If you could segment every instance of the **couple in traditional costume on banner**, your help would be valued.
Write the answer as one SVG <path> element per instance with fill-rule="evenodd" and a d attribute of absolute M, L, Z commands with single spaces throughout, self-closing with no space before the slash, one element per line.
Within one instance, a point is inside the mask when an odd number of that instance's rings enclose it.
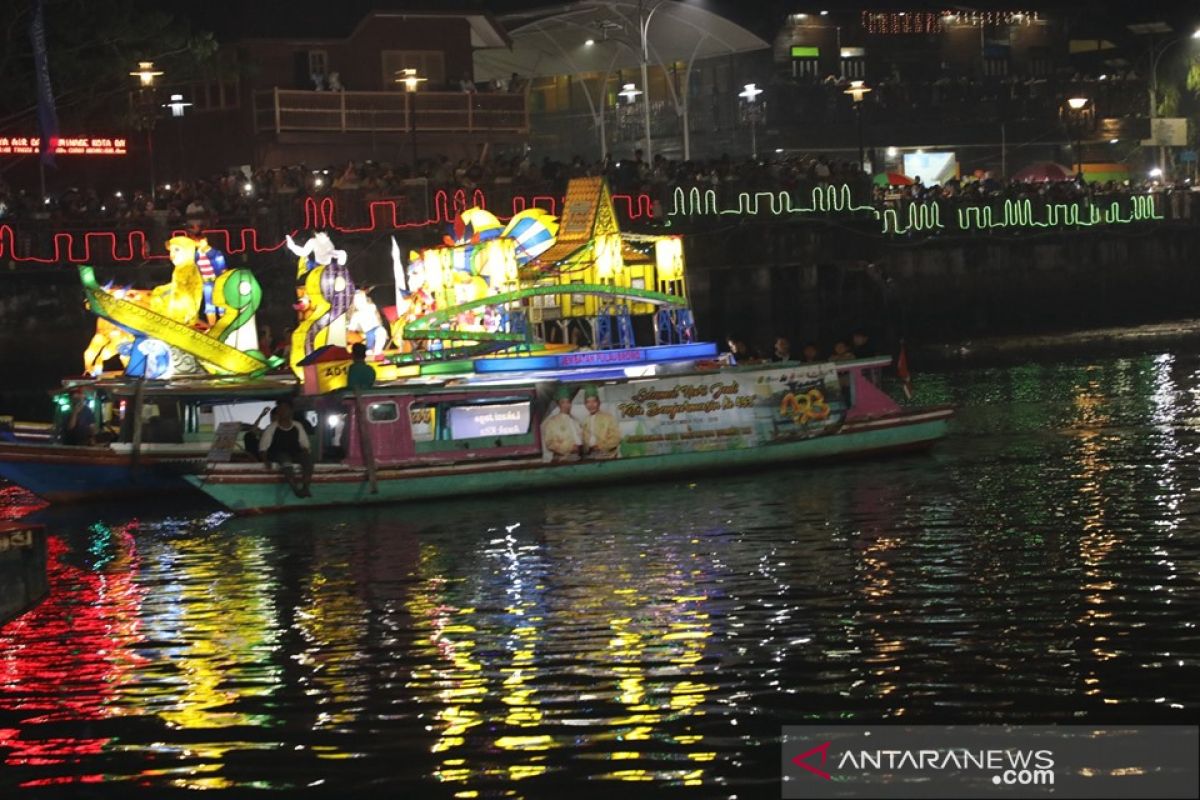
<path fill-rule="evenodd" d="M 554 397 L 556 406 L 542 423 L 542 441 L 546 460 L 554 462 L 576 461 L 580 459 L 595 460 L 609 460 L 617 458 L 621 437 L 618 423 L 614 416 L 603 410 L 598 387 L 590 384 L 583 388 L 585 416 L 578 417 L 573 414 L 574 409 L 573 398 L 578 391 L 568 386 L 559 386 Z"/>

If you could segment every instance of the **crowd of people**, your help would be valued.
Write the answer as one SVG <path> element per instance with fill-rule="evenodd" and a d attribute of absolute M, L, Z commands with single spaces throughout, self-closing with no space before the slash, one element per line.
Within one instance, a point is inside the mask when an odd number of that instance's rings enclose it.
<path fill-rule="evenodd" d="M 900 201 L 950 200 L 972 202 L 1031 197 L 1063 202 L 1101 195 L 1125 195 L 1150 191 L 1191 190 L 1190 182 L 1163 183 L 1154 179 L 1090 183 L 1079 179 L 1031 182 L 1005 180 L 986 170 L 936 183 L 914 176 L 912 186 L 877 185 L 854 161 L 818 156 L 779 154 L 763 159 L 736 158 L 726 155 L 711 159 L 677 160 L 657 154 L 649 161 L 637 149 L 626 157 L 588 160 L 579 155 L 566 162 L 545 157 L 539 162 L 526 154 L 480 162 L 442 156 L 420 160 L 414 165 L 368 161 L 316 168 L 307 165 L 239 171 L 160 184 L 152 198 L 147 190 L 125 188 L 69 187 L 44 199 L 33 189 L 12 187 L 0 177 L 0 222 L 48 222 L 55 228 L 98 226 L 146 228 L 156 224 L 178 227 L 252 226 L 268 232 L 294 228 L 307 198 L 333 197 L 340 225 L 366 223 L 369 203 L 393 199 L 404 219 L 421 222 L 431 216 L 431 196 L 438 191 L 473 193 L 480 188 L 493 208 L 506 209 L 513 196 L 563 196 L 570 178 L 604 175 L 616 193 L 650 196 L 654 216 L 661 219 L 672 210 L 676 190 L 713 190 L 720 208 L 736 207 L 739 193 L 788 191 L 802 207 L 810 201 L 812 189 L 825 186 L 848 186 L 854 203 L 882 206 Z"/>
<path fill-rule="evenodd" d="M 786 362 L 815 363 L 829 361 L 842 361 L 876 356 L 874 344 L 868 334 L 863 329 L 857 328 L 847 338 L 835 340 L 832 345 L 824 349 L 814 341 L 804 342 L 799 351 L 793 351 L 790 339 L 784 336 L 777 336 L 770 348 L 759 349 L 746 344 L 745 340 L 737 336 L 731 336 L 726 341 L 727 348 L 725 357 L 731 364 L 742 365 L 770 362 Z"/>

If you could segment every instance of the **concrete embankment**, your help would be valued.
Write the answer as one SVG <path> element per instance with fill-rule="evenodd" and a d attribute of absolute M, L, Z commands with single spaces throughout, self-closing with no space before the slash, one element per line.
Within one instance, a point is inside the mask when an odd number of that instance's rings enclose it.
<path fill-rule="evenodd" d="M 917 240 L 875 234 L 869 227 L 796 222 L 734 226 L 725 230 L 698 232 L 686 238 L 690 291 L 704 337 L 736 336 L 762 348 L 778 335 L 828 346 L 862 326 L 882 345 L 903 336 L 911 343 L 956 342 L 1011 335 L 1057 338 L 1059 331 L 1132 326 L 1193 317 L 1200 308 L 1200 227 L 1182 223 L 1151 223 L 1110 229 L 936 237 Z"/>

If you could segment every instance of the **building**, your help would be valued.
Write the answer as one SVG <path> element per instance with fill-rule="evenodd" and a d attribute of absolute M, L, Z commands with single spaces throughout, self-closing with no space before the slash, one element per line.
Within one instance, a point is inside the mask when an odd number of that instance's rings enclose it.
<path fill-rule="evenodd" d="M 478 49 L 507 47 L 510 42 L 503 28 L 491 15 L 477 11 L 369 11 L 347 31 L 325 30 L 318 36 L 299 28 L 289 34 L 289 25 L 304 25 L 303 21 L 280 19 L 281 33 L 267 38 L 249 34 L 223 47 L 219 59 L 222 79 L 160 89 L 160 96 L 178 92 L 192 104 L 182 124 L 193 169 L 221 169 L 240 164 L 269 167 L 301 163 L 326 165 L 354 160 L 400 162 L 442 154 L 452 157 L 477 157 L 484 148 L 521 143 L 529 127 L 524 86 L 511 93 L 506 85 L 475 81 L 473 58 Z"/>

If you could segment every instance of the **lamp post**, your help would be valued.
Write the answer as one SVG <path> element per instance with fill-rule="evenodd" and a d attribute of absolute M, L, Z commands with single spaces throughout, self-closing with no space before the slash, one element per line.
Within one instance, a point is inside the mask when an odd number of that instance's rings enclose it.
<path fill-rule="evenodd" d="M 1090 100 L 1085 97 L 1072 97 L 1067 100 L 1075 133 L 1076 176 L 1081 176 L 1083 171 L 1082 136 L 1084 111 Z"/>
<path fill-rule="evenodd" d="M 184 169 L 183 127 L 182 118 L 184 117 L 185 109 L 194 104 L 184 101 L 182 94 L 170 94 L 170 101 L 162 106 L 169 109 L 172 117 L 177 120 L 175 124 L 177 135 L 177 144 L 179 171 L 176 177 L 182 177 Z"/>
<path fill-rule="evenodd" d="M 758 156 L 756 137 L 756 126 L 761 109 L 756 98 L 765 91 L 758 88 L 755 83 L 748 83 L 737 96 L 746 101 L 746 115 L 750 124 L 751 136 L 751 158 L 757 160 Z"/>
<path fill-rule="evenodd" d="M 415 112 L 416 94 L 419 88 L 420 83 L 427 79 L 419 76 L 415 68 L 405 68 L 397 71 L 396 82 L 403 84 L 408 100 L 407 106 L 412 156 L 412 166 L 415 174 L 417 158 L 416 119 Z"/>
<path fill-rule="evenodd" d="M 146 130 L 148 163 L 150 182 L 150 197 L 153 202 L 156 198 L 155 171 L 153 148 L 153 130 L 157 120 L 157 109 L 154 102 L 154 87 L 155 79 L 163 75 L 162 71 L 156 70 L 152 61 L 139 61 L 136 70 L 129 73 L 129 76 L 138 78 L 138 104 L 136 120 L 137 127 Z"/>
<path fill-rule="evenodd" d="M 647 12 L 645 0 L 638 0 L 638 13 L 640 44 L 639 54 L 642 84 L 646 91 L 644 111 L 645 159 L 648 164 L 653 163 L 653 157 L 651 137 L 651 123 L 648 72 L 649 55 L 648 34 L 650 22 L 655 12 L 663 5 L 665 0 L 654 0 Z"/>
<path fill-rule="evenodd" d="M 633 106 L 639 96 L 643 94 L 642 90 L 638 88 L 635 83 L 625 83 L 617 94 L 626 99 L 626 104 L 628 111 L 622 114 L 618 108 L 618 123 L 622 137 L 626 128 L 634 128 L 629 123 L 631 120 L 633 112 Z"/>
<path fill-rule="evenodd" d="M 865 158 L 862 113 L 862 102 L 866 93 L 873 90 L 862 80 L 853 80 L 844 93 L 852 96 L 857 119 L 858 139 L 858 162 L 861 170 L 865 170 Z"/>

